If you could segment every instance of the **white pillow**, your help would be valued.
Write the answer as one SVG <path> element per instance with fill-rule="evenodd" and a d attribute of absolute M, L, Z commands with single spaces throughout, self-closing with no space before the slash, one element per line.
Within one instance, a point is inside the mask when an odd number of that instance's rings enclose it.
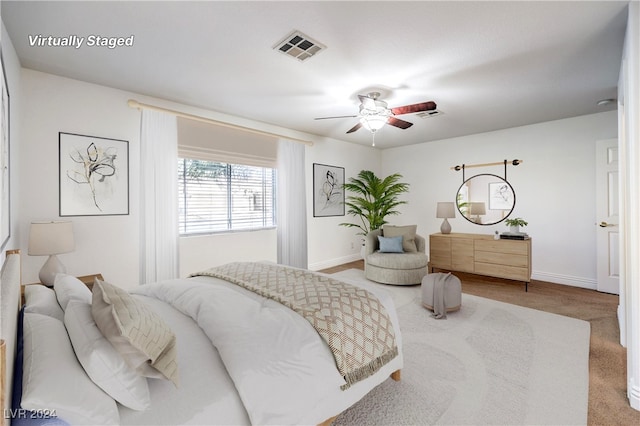
<path fill-rule="evenodd" d="M 59 303 L 64 311 L 70 299 L 79 300 L 91 304 L 92 298 L 92 294 L 87 286 L 74 276 L 63 274 L 57 274 L 54 281 L 54 289 Z"/>
<path fill-rule="evenodd" d="M 57 300 L 54 290 L 43 285 L 35 284 L 33 285 L 25 285 L 25 305 L 24 312 L 37 313 L 55 318 L 61 321 L 64 319 L 64 314 Z"/>
<path fill-rule="evenodd" d="M 91 381 L 76 358 L 63 323 L 51 317 L 33 313 L 25 313 L 23 322 L 24 352 L 22 408 L 32 410 L 55 410 L 59 417 L 71 424 L 98 425 L 110 425 L 119 424 L 119 415 L 116 402 Z"/>
<path fill-rule="evenodd" d="M 77 358 L 92 381 L 113 398 L 121 404 L 134 410 L 144 410 L 150 407 L 150 395 L 146 378 L 138 375 L 132 368 L 127 365 L 122 357 L 113 346 L 102 334 L 98 328 L 91 314 L 91 305 L 75 300 L 70 300 L 64 313 L 64 322 Z"/>

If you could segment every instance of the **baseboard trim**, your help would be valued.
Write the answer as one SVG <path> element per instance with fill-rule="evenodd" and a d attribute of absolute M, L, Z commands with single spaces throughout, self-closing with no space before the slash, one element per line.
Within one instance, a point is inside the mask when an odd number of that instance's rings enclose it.
<path fill-rule="evenodd" d="M 557 274 L 538 271 L 532 271 L 532 279 L 542 281 L 571 286 L 595 290 L 597 289 L 597 280 L 567 275 Z M 361 259 L 360 253 L 356 253 L 341 257 L 313 263 L 308 265 L 308 269 L 315 271 L 326 269 L 341 265 Z"/>
<path fill-rule="evenodd" d="M 627 395 L 629 400 L 630 406 L 636 410 L 640 410 L 640 387 L 634 383 L 633 377 L 628 380 L 628 384 Z"/>
<path fill-rule="evenodd" d="M 565 275 L 544 272 L 538 271 L 533 271 L 532 275 L 532 279 L 542 281 L 584 288 L 593 290 L 597 290 L 597 281 L 593 279 L 588 279 L 588 278 Z"/>
<path fill-rule="evenodd" d="M 321 270 L 337 266 L 355 261 L 363 259 L 359 253 L 349 255 L 338 258 L 328 260 L 314 263 L 308 265 L 308 269 L 315 271 Z"/>
<path fill-rule="evenodd" d="M 618 322 L 620 333 L 620 345 L 626 348 L 627 347 L 626 340 L 626 331 L 625 312 L 624 307 L 622 304 L 618 305 L 617 314 Z"/>

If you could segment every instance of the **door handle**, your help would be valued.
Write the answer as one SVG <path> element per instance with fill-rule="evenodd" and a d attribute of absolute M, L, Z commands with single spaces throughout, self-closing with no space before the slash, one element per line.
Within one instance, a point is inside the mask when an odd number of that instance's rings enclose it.
<path fill-rule="evenodd" d="M 600 222 L 599 226 L 605 228 L 603 227 L 608 227 L 617 226 L 617 224 L 610 224 L 604 221 Z"/>

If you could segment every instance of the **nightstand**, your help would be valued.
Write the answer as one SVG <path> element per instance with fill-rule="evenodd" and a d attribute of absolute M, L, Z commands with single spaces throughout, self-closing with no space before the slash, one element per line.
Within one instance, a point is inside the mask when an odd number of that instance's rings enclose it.
<path fill-rule="evenodd" d="M 82 276 L 75 277 L 78 279 L 82 282 L 91 290 L 92 290 L 93 285 L 96 278 L 102 281 L 104 279 L 101 273 L 94 274 Z M 42 283 L 38 282 L 36 283 L 24 284 L 27 285 L 43 285 Z M 51 288 L 53 287 L 51 286 L 46 286 Z"/>
<path fill-rule="evenodd" d="M 81 281 L 82 281 L 91 291 L 94 284 L 96 278 L 100 280 L 100 281 L 104 281 L 104 280 L 103 276 L 99 273 L 95 274 L 80 276 L 76 277 Z"/>

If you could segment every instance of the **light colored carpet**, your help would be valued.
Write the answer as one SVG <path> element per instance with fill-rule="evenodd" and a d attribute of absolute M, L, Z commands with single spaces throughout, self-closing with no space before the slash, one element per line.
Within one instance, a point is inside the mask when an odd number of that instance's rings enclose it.
<path fill-rule="evenodd" d="M 366 282 L 374 286 L 381 286 L 390 291 L 396 304 L 402 332 L 404 359 L 401 382 L 387 380 L 336 419 L 334 425 L 573 425 L 587 424 L 588 390 L 588 364 L 590 327 L 588 322 L 469 295 L 463 293 L 461 311 L 449 313 L 446 320 L 434 320 L 420 302 L 420 286 L 389 286 L 366 281 L 361 270 L 350 269 L 332 275 L 346 281 Z"/>

